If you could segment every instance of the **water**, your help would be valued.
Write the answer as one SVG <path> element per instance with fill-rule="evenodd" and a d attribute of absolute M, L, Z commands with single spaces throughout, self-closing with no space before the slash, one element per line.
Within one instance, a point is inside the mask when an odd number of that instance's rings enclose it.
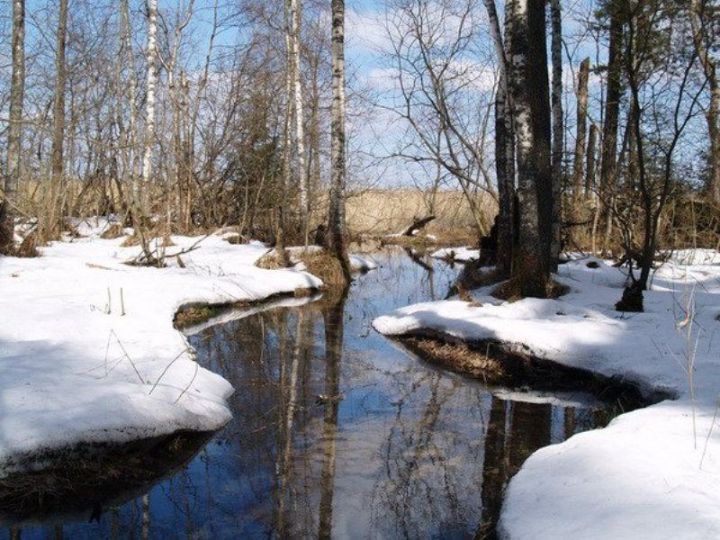
<path fill-rule="evenodd" d="M 17 493 L 0 488 L 0 512 L 6 538 L 21 530 L 22 538 L 151 538 L 378 537 L 441 538 L 492 537 L 506 484 L 533 450 L 606 423 L 610 411 L 591 396 L 580 394 L 553 396 L 491 388 L 430 366 L 371 329 L 372 318 L 402 305 L 443 297 L 458 269 L 424 259 L 432 273 L 399 250 L 377 256 L 382 267 L 356 280 L 346 298 L 327 298 L 297 307 L 278 307 L 210 327 L 190 338 L 202 363 L 227 378 L 237 390 L 231 400 L 234 420 L 211 439 L 180 436 L 153 449 L 134 449 L 130 455 L 114 456 L 90 471 L 72 472 L 70 480 L 40 478 L 50 486 L 19 505 Z"/>

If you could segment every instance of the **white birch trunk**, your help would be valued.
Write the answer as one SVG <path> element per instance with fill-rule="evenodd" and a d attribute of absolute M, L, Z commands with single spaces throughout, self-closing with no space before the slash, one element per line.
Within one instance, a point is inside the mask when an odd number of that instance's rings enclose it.
<path fill-rule="evenodd" d="M 345 153 L 345 72 L 344 49 L 344 0 L 332 0 L 332 92 L 331 123 L 331 183 L 329 217 L 329 235 L 332 248 L 342 267 L 346 283 L 351 281 L 351 273 L 344 235 L 345 231 L 345 174 L 346 170 Z"/>
<path fill-rule="evenodd" d="M 150 211 L 148 203 L 148 190 L 152 175 L 152 168 L 153 150 L 155 135 L 155 116 L 157 73 L 157 17 L 158 5 L 157 0 L 147 0 L 147 13 L 148 29 L 146 58 L 147 68 L 145 127 L 144 148 L 142 174 L 143 183 L 141 196 L 141 210 L 144 216 L 148 216 Z"/>
<path fill-rule="evenodd" d="M 305 147 L 303 99 L 301 79 L 300 52 L 301 0 L 289 0 L 290 36 L 290 64 L 292 68 L 292 89 L 294 105 L 295 129 L 294 135 L 297 155 L 296 173 L 299 192 L 300 215 L 303 226 L 306 245 L 308 238 L 308 199 L 307 180 L 305 164 Z"/>

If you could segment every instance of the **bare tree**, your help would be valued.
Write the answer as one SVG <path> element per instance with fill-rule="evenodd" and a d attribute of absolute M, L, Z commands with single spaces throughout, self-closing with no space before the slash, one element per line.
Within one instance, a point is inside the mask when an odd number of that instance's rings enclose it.
<path fill-rule="evenodd" d="M 603 246 L 603 250 L 607 249 L 612 226 L 612 200 L 615 181 L 617 162 L 617 136 L 619 117 L 620 102 L 622 95 L 622 62 L 621 51 L 623 31 L 619 0 L 609 0 L 607 4 L 610 19 L 606 93 L 600 168 L 600 194 L 598 211 L 604 214 L 605 224 Z M 592 250 L 596 251 L 596 235 L 594 230 Z"/>
<path fill-rule="evenodd" d="M 573 202 L 576 212 L 583 197 L 583 191 L 585 180 L 585 165 L 587 121 L 588 99 L 588 86 L 590 58 L 585 58 L 580 65 L 577 78 L 577 91 L 576 134 L 573 169 Z"/>
<path fill-rule="evenodd" d="M 508 60 L 506 52 L 509 40 L 503 40 L 496 8 L 494 0 L 483 0 L 488 14 L 490 28 L 500 68 L 500 78 L 497 89 L 495 103 L 495 150 L 496 178 L 498 190 L 498 228 L 497 265 L 501 274 L 510 275 L 512 268 L 514 241 L 515 189 L 514 140 L 512 124 L 512 110 L 508 85 Z M 510 18 L 506 12 L 506 29 Z"/>
<path fill-rule="evenodd" d="M 62 206 L 64 162 L 63 154 L 65 119 L 65 103 L 66 69 L 65 55 L 66 43 L 68 8 L 68 0 L 60 0 L 58 8 L 58 23 L 56 39 L 56 49 L 55 66 L 56 70 L 55 89 L 53 105 L 53 125 L 50 193 L 47 208 L 47 215 L 40 222 L 44 224 L 41 231 L 41 237 L 45 240 L 57 237 L 62 227 Z"/>
<path fill-rule="evenodd" d="M 0 208 L 0 253 L 9 254 L 15 252 L 14 239 L 14 224 L 16 195 L 21 173 L 22 151 L 22 124 L 25 78 L 25 0 L 13 0 L 12 28 L 12 77 L 10 95 L 10 113 L 8 133 L 7 168 L 5 177 L 3 202 Z"/>
<path fill-rule="evenodd" d="M 350 282 L 352 278 L 345 237 L 345 170 L 346 166 L 345 157 L 345 71 L 344 48 L 344 31 L 345 9 L 344 0 L 332 0 L 331 6 L 332 12 L 332 104 L 331 149 L 331 180 L 328 225 L 330 246 L 341 265 L 346 282 Z"/>
<path fill-rule="evenodd" d="M 709 12 L 712 8 L 708 4 L 707 0 L 690 0 L 690 19 L 693 37 L 693 43 L 709 87 L 710 98 L 706 113 L 709 141 L 709 157 L 710 169 L 706 186 L 709 198 L 716 204 L 720 204 L 720 85 L 718 84 L 717 61 L 713 56 L 711 51 L 717 46 L 717 32 Z"/>
<path fill-rule="evenodd" d="M 392 155 L 410 163 L 435 163 L 440 165 L 459 185 L 472 211 L 479 234 L 485 234 L 489 226 L 479 206 L 478 194 L 483 193 L 497 201 L 498 194 L 486 154 L 495 83 L 491 61 L 467 62 L 467 56 L 473 49 L 479 28 L 474 18 L 477 0 L 447 1 L 435 3 L 418 0 L 396 0 L 386 26 L 391 48 L 390 54 L 397 86 L 395 100 L 391 109 L 407 126 L 408 140 L 401 141 L 402 147 Z M 482 89 L 489 82 L 493 83 L 490 88 Z"/>
<path fill-rule="evenodd" d="M 157 27 L 158 7 L 157 0 L 147 0 L 147 23 L 148 27 L 146 59 L 147 64 L 145 110 L 145 132 L 143 146 L 143 154 L 142 177 L 143 182 L 140 207 L 142 216 L 136 216 L 136 221 L 148 216 L 150 212 L 148 197 L 148 192 L 152 178 L 153 149 L 155 141 L 155 113 L 156 99 L 158 48 L 157 43 Z"/>
<path fill-rule="evenodd" d="M 296 155 L 296 184 L 298 185 L 300 214 L 301 222 L 306 245 L 307 244 L 309 231 L 308 212 L 308 200 L 307 177 L 305 166 L 305 144 L 303 94 L 302 90 L 300 57 L 300 45 L 301 13 L 302 8 L 301 0 L 287 0 L 289 7 L 289 66 L 291 73 L 292 96 L 294 117 L 295 121 L 294 132 Z"/>
<path fill-rule="evenodd" d="M 553 213 L 553 192 L 551 162 L 551 136 L 545 20 L 545 0 L 508 0 L 505 7 L 511 15 L 510 31 L 511 37 L 509 56 L 512 60 L 509 75 L 509 85 L 512 98 L 517 157 L 519 214 L 519 244 L 513 271 L 523 296 L 546 297 L 549 291 Z"/>
<path fill-rule="evenodd" d="M 563 97 L 562 66 L 562 18 L 560 0 L 550 0 L 551 30 L 552 89 L 551 96 L 552 118 L 552 153 L 551 157 L 553 209 L 550 267 L 552 271 L 557 271 L 557 262 L 561 248 L 562 194 L 564 184 L 563 173 L 564 129 L 564 121 L 562 101 Z"/>
<path fill-rule="evenodd" d="M 588 136 L 587 151 L 587 157 L 585 179 L 585 198 L 589 200 L 595 187 L 596 165 L 596 145 L 598 128 L 595 123 L 591 123 Z"/>

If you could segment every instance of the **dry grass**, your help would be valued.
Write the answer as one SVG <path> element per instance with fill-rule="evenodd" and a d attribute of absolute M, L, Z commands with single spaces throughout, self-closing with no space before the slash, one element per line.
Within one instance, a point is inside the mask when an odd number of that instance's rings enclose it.
<path fill-rule="evenodd" d="M 506 374 L 502 361 L 473 349 L 464 343 L 452 343 L 435 339 L 414 337 L 402 338 L 402 343 L 421 357 L 440 365 L 446 368 L 474 378 L 490 381 L 500 380 Z"/>
<path fill-rule="evenodd" d="M 40 254 L 37 248 L 38 242 L 36 233 L 32 232 L 25 237 L 20 244 L 12 254 L 17 257 L 28 258 L 38 257 Z"/>
<path fill-rule="evenodd" d="M 222 308 L 215 306 L 203 305 L 201 306 L 185 306 L 180 308 L 175 315 L 174 320 L 174 324 L 176 328 L 181 329 L 201 323 L 206 321 L 218 314 Z"/>
<path fill-rule="evenodd" d="M 345 287 L 345 281 L 340 262 L 329 252 L 322 250 L 323 251 L 299 252 L 292 253 L 291 257 L 293 261 L 299 261 L 305 266 L 306 271 L 320 278 L 324 282 L 323 290 Z M 270 252 L 262 256 L 256 263 L 256 266 L 265 269 L 280 269 L 284 267 L 280 262 L 279 258 L 275 252 Z"/>
<path fill-rule="evenodd" d="M 121 237 L 125 235 L 124 231 L 124 227 L 119 223 L 115 223 L 111 225 L 101 234 L 101 238 L 106 239 L 116 239 Z"/>
<path fill-rule="evenodd" d="M 520 300 L 524 297 L 522 293 L 522 277 L 515 277 L 500 283 L 491 293 L 493 297 L 511 302 Z M 552 280 L 547 285 L 546 298 L 556 299 L 564 295 L 570 291 L 568 287 Z"/>
<path fill-rule="evenodd" d="M 162 240 L 161 247 L 171 247 L 175 246 L 166 227 L 162 227 L 145 232 L 145 238 L 149 241 L 155 238 L 161 238 Z M 122 242 L 121 247 L 131 247 L 140 245 L 142 241 L 141 236 L 135 232 L 129 236 Z"/>
<path fill-rule="evenodd" d="M 255 266 L 264 269 L 274 270 L 283 268 L 277 255 L 272 251 L 262 256 L 261 258 L 256 261 Z"/>
<path fill-rule="evenodd" d="M 308 272 L 320 278 L 323 282 L 325 288 L 344 288 L 346 283 L 340 262 L 331 254 L 323 250 L 323 251 L 301 255 L 300 258 L 305 265 Z"/>
<path fill-rule="evenodd" d="M 426 203 L 427 195 L 415 189 L 395 189 L 379 190 L 367 190 L 349 197 L 346 210 L 348 228 L 354 233 L 374 234 L 380 235 L 400 232 L 413 222 L 414 218 L 425 216 L 428 212 Z M 469 205 L 461 191 L 442 191 L 437 193 L 434 211 L 436 219 L 428 225 L 426 232 L 440 236 L 444 231 L 473 230 L 475 222 Z M 488 196 L 480 193 L 477 197 L 477 205 L 481 209 L 483 222 L 490 225 L 496 211 L 496 203 Z"/>

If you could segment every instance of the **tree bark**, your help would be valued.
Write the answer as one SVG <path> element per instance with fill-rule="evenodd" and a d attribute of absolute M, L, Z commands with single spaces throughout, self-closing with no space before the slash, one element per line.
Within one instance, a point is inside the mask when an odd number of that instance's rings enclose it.
<path fill-rule="evenodd" d="M 4 185 L 3 203 L 0 207 L 0 253 L 9 254 L 14 253 L 14 224 L 16 197 L 21 171 L 22 133 L 22 121 L 25 79 L 25 51 L 24 47 L 25 29 L 25 5 L 24 0 L 13 0 L 12 21 L 12 75 L 10 95 L 9 125 L 8 130 L 7 168 Z"/>
<path fill-rule="evenodd" d="M 133 214 L 139 206 L 141 189 L 138 172 L 137 132 L 137 83 L 134 58 L 131 39 L 132 31 L 130 20 L 128 0 L 121 0 L 120 7 L 120 16 L 121 36 L 119 56 L 125 60 L 127 72 L 127 85 L 124 94 L 127 100 L 128 114 L 128 124 L 122 142 L 126 149 L 125 155 L 127 176 L 131 184 L 131 189 L 127 190 L 129 195 L 127 202 L 129 208 L 133 209 Z"/>
<path fill-rule="evenodd" d="M 141 212 L 144 218 L 150 215 L 150 211 L 148 200 L 148 193 L 150 182 L 152 178 L 152 168 L 153 150 L 155 135 L 155 115 L 158 53 L 157 46 L 157 22 L 158 4 L 157 0 L 147 0 L 147 19 L 148 29 L 146 59 L 147 69 L 145 126 L 144 149 L 142 175 L 143 184 L 140 196 L 141 204 Z"/>
<path fill-rule="evenodd" d="M 546 297 L 548 293 L 551 251 L 553 212 L 553 188 L 551 162 L 551 134 L 545 20 L 545 0 L 511 0 L 506 8 L 512 14 L 510 57 L 512 61 L 509 72 L 509 78 L 512 101 L 517 155 L 519 215 L 519 245 L 512 276 L 518 281 L 522 296 Z"/>
<path fill-rule="evenodd" d="M 616 4 L 617 0 L 611 0 L 609 4 L 610 14 L 610 21 L 608 61 L 607 90 L 601 154 L 600 175 L 600 202 L 604 219 L 605 229 L 603 244 L 603 251 L 606 251 L 612 226 L 612 204 L 617 164 L 617 137 L 620 101 L 622 94 L 621 79 L 622 71 L 621 46 L 623 31 L 620 9 Z"/>
<path fill-rule="evenodd" d="M 591 123 L 588 137 L 587 150 L 586 152 L 587 156 L 585 179 L 585 198 L 589 200 L 595 187 L 596 159 L 597 126 L 593 123 Z"/>
<path fill-rule="evenodd" d="M 564 122 L 562 100 L 562 21 L 560 0 L 551 0 L 550 5 L 552 33 L 551 38 L 552 84 L 552 95 L 551 99 L 552 113 L 552 155 L 551 159 L 552 175 L 552 228 L 550 266 L 551 271 L 556 271 L 561 247 L 562 195 L 564 181 L 563 176 Z"/>
<path fill-rule="evenodd" d="M 294 105 L 295 131 L 294 135 L 297 161 L 296 174 L 299 193 L 299 201 L 301 222 L 306 246 L 308 241 L 308 194 L 305 161 L 305 144 L 302 84 L 301 79 L 300 52 L 301 0 L 289 0 L 289 19 L 290 29 L 289 33 L 290 43 L 290 62 L 292 77 L 292 90 Z"/>
<path fill-rule="evenodd" d="M 707 196 L 716 204 L 720 204 L 720 87 L 717 76 L 717 63 L 711 55 L 709 46 L 706 42 L 706 29 L 708 24 L 704 19 L 708 16 L 705 12 L 704 2 L 700 0 L 690 0 L 690 19 L 695 49 L 703 69 L 708 84 L 710 96 L 710 102 L 706 112 L 706 119 L 708 127 L 709 143 L 709 172 L 706 185 Z"/>
<path fill-rule="evenodd" d="M 577 213 L 579 205 L 582 204 L 585 173 L 586 136 L 587 126 L 588 86 L 590 58 L 585 58 L 581 63 L 579 68 L 577 85 L 577 105 L 576 118 L 577 122 L 576 135 L 573 169 L 573 190 L 574 206 Z"/>
<path fill-rule="evenodd" d="M 506 11 L 505 31 L 506 35 L 503 43 L 499 20 L 494 0 L 484 0 L 489 19 L 491 32 L 498 59 L 500 75 L 495 100 L 495 163 L 499 205 L 498 220 L 498 240 L 496 264 L 499 272 L 504 275 L 509 275 L 512 269 L 514 226 L 514 199 L 515 195 L 514 180 L 514 143 L 512 127 L 512 113 L 508 83 L 508 61 L 507 48 L 509 43 L 508 26 L 510 19 Z"/>
<path fill-rule="evenodd" d="M 345 11 L 344 0 L 332 0 L 331 4 L 332 12 L 332 92 L 331 123 L 331 182 L 329 216 L 328 225 L 330 246 L 341 265 L 346 282 L 350 282 L 352 278 L 345 238 L 345 174 L 346 170 L 345 155 L 345 74 L 344 51 L 344 15 Z"/>
<path fill-rule="evenodd" d="M 64 164 L 63 153 L 65 118 L 65 101 L 66 69 L 65 54 L 66 44 L 68 0 L 59 0 L 58 24 L 56 39 L 56 74 L 55 91 L 53 107 L 53 129 L 50 190 L 49 203 L 47 210 L 48 214 L 42 235 L 44 240 L 56 238 L 62 229 L 62 203 Z"/>

